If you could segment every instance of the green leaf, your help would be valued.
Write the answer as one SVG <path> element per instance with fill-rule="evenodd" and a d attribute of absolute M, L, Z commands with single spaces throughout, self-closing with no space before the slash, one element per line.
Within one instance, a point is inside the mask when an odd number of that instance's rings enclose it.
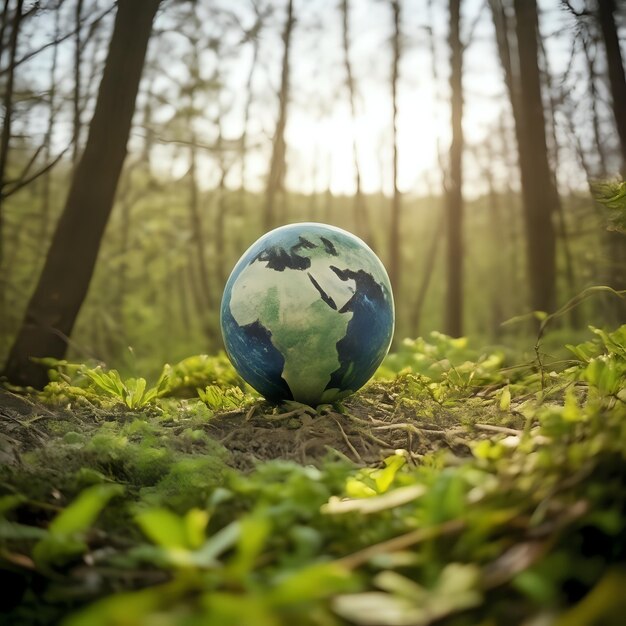
<path fill-rule="evenodd" d="M 271 522 L 267 515 L 260 511 L 258 511 L 253 514 L 241 520 L 239 536 L 237 543 L 237 551 L 230 568 L 234 575 L 240 578 L 248 574 L 254 567 L 255 563 L 265 546 L 271 531 Z"/>
<path fill-rule="evenodd" d="M 511 393 L 509 385 L 505 386 L 500 395 L 499 406 L 500 410 L 505 411 L 509 411 L 511 403 Z"/>
<path fill-rule="evenodd" d="M 33 556 L 36 562 L 43 567 L 69 559 L 85 551 L 87 546 L 84 540 L 84 532 L 91 527 L 102 510 L 110 500 L 124 491 L 122 485 L 106 484 L 99 484 L 86 489 L 67 507 L 53 519 L 49 526 L 47 535 L 36 544 L 33 550 Z"/>
<path fill-rule="evenodd" d="M 118 372 L 115 369 L 108 372 L 103 372 L 99 365 L 97 368 L 89 370 L 85 370 L 85 375 L 92 380 L 95 385 L 107 393 L 125 402 L 126 397 L 128 392 L 120 377 Z"/>
<path fill-rule="evenodd" d="M 17 523 L 4 519 L 0 519 L 0 540 L 18 540 L 41 539 L 47 536 L 47 531 L 41 528 Z"/>
<path fill-rule="evenodd" d="M 12 510 L 18 507 L 23 503 L 27 501 L 27 499 L 24 495 L 20 494 L 13 494 L 0 497 L 0 514 L 3 514 Z"/>
<path fill-rule="evenodd" d="M 278 606 L 323 599 L 339 593 L 344 593 L 354 590 L 358 584 L 357 579 L 347 570 L 334 563 L 318 563 L 306 567 L 294 573 L 283 575 L 275 582 L 275 586 L 270 593 L 269 600 L 273 605 Z"/>
<path fill-rule="evenodd" d="M 187 532 L 184 520 L 174 513 L 166 509 L 160 508 L 156 508 L 143 511 L 136 516 L 136 520 L 144 533 L 153 543 L 165 548 L 185 548 L 189 547 Z"/>
<path fill-rule="evenodd" d="M 125 402 L 129 408 L 139 408 L 145 404 L 144 392 L 147 384 L 145 378 L 130 378 L 125 381 L 125 386 L 127 391 L 125 395 Z"/>
<path fill-rule="evenodd" d="M 99 484 L 86 489 L 50 523 L 49 532 L 56 535 L 67 535 L 84 531 L 91 527 L 102 510 L 112 498 L 123 493 L 124 489 L 121 485 L 109 484 Z"/>
<path fill-rule="evenodd" d="M 389 489 L 395 478 L 397 473 L 406 463 L 406 457 L 402 454 L 397 454 L 384 459 L 385 468 L 372 472 L 372 478 L 374 479 L 378 493 L 384 493 Z"/>
<path fill-rule="evenodd" d="M 200 398 L 210 409 L 217 410 L 226 410 L 238 408 L 244 404 L 246 399 L 245 395 L 241 389 L 237 387 L 233 387 L 224 389 L 216 385 L 208 385 L 204 391 L 200 389 L 197 390 Z"/>
<path fill-rule="evenodd" d="M 199 566 L 213 566 L 216 562 L 217 557 L 234 546 L 237 542 L 241 534 L 241 523 L 238 521 L 233 521 L 210 537 L 199 550 L 194 553 L 194 561 Z"/>
<path fill-rule="evenodd" d="M 183 520 L 187 539 L 187 543 L 190 548 L 196 549 L 203 545 L 206 538 L 206 530 L 209 520 L 209 513 L 205 510 L 195 508 L 191 508 L 185 515 Z"/>

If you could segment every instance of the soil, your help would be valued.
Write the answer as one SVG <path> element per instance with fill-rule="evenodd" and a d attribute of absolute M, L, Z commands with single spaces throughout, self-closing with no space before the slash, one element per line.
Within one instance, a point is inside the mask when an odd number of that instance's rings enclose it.
<path fill-rule="evenodd" d="M 416 463 L 423 455 L 436 450 L 448 450 L 456 456 L 470 455 L 469 442 L 488 435 L 476 430 L 463 419 L 472 412 L 470 405 L 445 408 L 433 400 L 408 403 L 402 402 L 402 393 L 394 393 L 387 385 L 370 385 L 367 389 L 346 400 L 339 408 L 324 404 L 316 409 L 293 402 L 275 405 L 260 401 L 244 410 L 217 413 L 204 424 L 205 431 L 230 452 L 228 464 L 239 470 L 251 471 L 258 462 L 276 459 L 292 460 L 305 465 L 320 465 L 323 459 L 333 455 L 347 458 L 359 466 L 376 464 L 399 448 L 405 450 Z M 135 419 L 139 414 L 121 407 L 106 410 L 94 406 L 54 407 L 41 404 L 31 397 L 0 390 L 0 463 L 17 465 L 21 454 L 43 445 L 61 429 L 88 432 L 104 421 Z M 478 421 L 489 421 L 489 416 L 479 409 Z M 182 423 L 172 423 L 173 434 L 182 428 Z"/>
<path fill-rule="evenodd" d="M 289 403 L 277 407 L 264 403 L 256 404 L 247 411 L 217 415 L 207 423 L 207 432 L 231 452 L 230 465 L 245 471 L 253 468 L 256 462 L 275 459 L 292 460 L 304 465 L 319 465 L 322 460 L 330 455 L 346 457 L 359 466 L 376 464 L 399 449 L 406 450 L 415 462 L 427 453 L 447 448 L 457 456 L 468 456 L 470 451 L 464 436 L 468 428 L 459 424 L 458 417 L 447 413 L 435 403 L 436 418 L 424 419 L 414 407 L 405 407 L 381 389 L 376 390 L 370 387 L 367 393 L 363 392 L 345 402 L 340 412 L 329 404 L 315 410 L 308 406 Z M 429 405 L 427 413 L 433 413 L 433 407 Z"/>

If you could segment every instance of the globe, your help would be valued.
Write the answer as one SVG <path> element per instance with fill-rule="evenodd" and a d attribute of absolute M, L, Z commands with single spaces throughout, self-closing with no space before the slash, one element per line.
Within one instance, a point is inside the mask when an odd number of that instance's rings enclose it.
<path fill-rule="evenodd" d="M 272 230 L 256 241 L 237 262 L 226 284 L 221 304 L 220 321 L 226 351 L 235 368 L 245 381 L 270 401 L 293 400 L 313 406 L 338 400 L 361 388 L 372 376 L 388 352 L 394 330 L 394 306 L 390 282 L 382 262 L 364 242 L 347 231 L 322 223 L 295 223 Z"/>

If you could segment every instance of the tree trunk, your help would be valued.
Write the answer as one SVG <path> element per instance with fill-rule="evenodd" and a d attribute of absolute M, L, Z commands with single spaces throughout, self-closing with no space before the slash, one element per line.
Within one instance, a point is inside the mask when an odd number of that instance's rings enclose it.
<path fill-rule="evenodd" d="M 567 300 L 573 298 L 578 292 L 576 285 L 574 259 L 571 249 L 566 217 L 564 207 L 558 192 L 558 174 L 560 158 L 559 145 L 557 135 L 556 104 L 553 92 L 552 78 L 547 55 L 543 41 L 539 41 L 540 56 L 543 68 L 539 75 L 543 80 L 548 96 L 548 115 L 550 130 L 550 135 L 552 168 L 551 172 L 555 191 L 555 210 L 558 227 L 558 234 L 563 254 L 565 274 L 568 289 Z M 573 307 L 569 314 L 570 323 L 573 328 L 580 328 L 580 311 L 579 307 Z"/>
<path fill-rule="evenodd" d="M 615 19 L 615 0 L 598 0 L 598 16 L 606 51 L 607 65 L 612 101 L 612 106 L 617 132 L 619 137 L 622 160 L 621 167 L 622 178 L 626 179 L 626 115 L 624 111 L 626 104 L 626 78 Z M 609 262 L 609 269 L 607 278 L 610 286 L 617 290 L 626 290 L 626 247 L 623 235 L 619 233 L 608 231 L 607 236 L 607 242 Z M 614 299 L 611 306 L 615 323 L 622 323 L 626 317 L 626 304 L 618 299 Z"/>
<path fill-rule="evenodd" d="M 1 57 L 1 52 L 4 46 L 4 38 L 6 26 L 8 25 L 9 9 L 10 0 L 4 0 L 2 13 L 0 17 L 0 55 Z"/>
<path fill-rule="evenodd" d="M 210 286 L 210 281 L 207 269 L 208 265 L 206 257 L 206 246 L 204 236 L 204 227 L 200 207 L 200 202 L 197 178 L 197 157 L 196 138 L 192 130 L 191 136 L 190 151 L 189 188 L 189 208 L 190 226 L 196 257 L 201 292 L 203 300 L 202 310 L 206 312 L 206 308 L 214 309 L 214 301 Z"/>
<path fill-rule="evenodd" d="M 626 101 L 626 78 L 620 46 L 617 27 L 615 20 L 615 0 L 598 0 L 598 19 L 601 29 L 606 51 L 607 68 L 608 72 L 614 117 L 618 136 L 619 136 L 622 159 L 622 175 L 626 179 L 626 116 L 623 111 Z"/>
<path fill-rule="evenodd" d="M 251 62 L 246 82 L 246 100 L 244 110 L 243 124 L 241 139 L 240 187 L 239 192 L 239 198 L 240 210 L 244 210 L 244 197 L 247 172 L 248 131 L 251 110 L 253 99 L 253 81 L 258 62 L 259 45 L 259 41 L 256 37 L 252 40 L 253 52 Z"/>
<path fill-rule="evenodd" d="M 450 0 L 449 44 L 451 57 L 451 71 L 450 75 L 452 139 L 449 157 L 449 179 L 446 191 L 447 263 L 446 331 L 450 336 L 459 337 L 463 332 L 463 216 L 462 171 L 463 139 L 462 119 L 463 109 L 462 73 L 463 47 L 460 38 L 460 0 Z"/>
<path fill-rule="evenodd" d="M 176 277 L 174 282 L 177 288 L 178 294 L 178 302 L 180 309 L 180 317 L 178 325 L 182 330 L 184 336 L 186 337 L 190 336 L 193 323 L 189 308 L 187 284 L 187 276 L 185 272 L 186 267 L 182 267 L 175 270 Z M 171 243 L 174 247 L 175 242 Z"/>
<path fill-rule="evenodd" d="M 130 131 L 137 93 L 152 25 L 160 0 L 119 0 L 113 33 L 86 145 L 74 173 L 63 212 L 56 228 L 47 258 L 36 288 L 27 308 L 21 328 L 10 353 L 5 372 L 8 379 L 17 384 L 42 387 L 47 381 L 45 369 L 31 361 L 31 357 L 53 356 L 60 359 L 65 355 L 68 339 L 88 289 L 102 238 L 111 210 L 120 174 L 126 154 L 126 146 Z"/>
<path fill-rule="evenodd" d="M 525 213 L 527 257 L 531 291 L 531 304 L 534 310 L 553 311 L 555 304 L 556 264 L 555 233 L 552 216 L 558 202 L 558 195 L 548 161 L 545 126 L 538 61 L 537 25 L 538 21 L 536 0 L 514 0 L 516 20 L 516 33 L 518 53 L 520 103 L 520 131 L 518 135 L 523 196 Z"/>
<path fill-rule="evenodd" d="M 266 198 L 264 218 L 264 225 L 266 230 L 270 230 L 275 225 L 276 217 L 276 197 L 277 193 L 284 191 L 284 183 L 286 172 L 286 156 L 285 131 L 290 88 L 290 59 L 291 37 L 294 23 L 293 6 L 293 0 L 288 0 L 286 20 L 282 35 L 284 46 L 282 66 L 281 83 L 279 94 L 279 113 L 275 133 L 266 190 Z"/>
<path fill-rule="evenodd" d="M 6 293 L 7 283 L 4 264 L 4 199 L 6 171 L 10 146 L 13 111 L 13 96 L 14 68 L 17 50 L 18 36 L 22 18 L 23 0 L 17 0 L 9 38 L 8 70 L 3 101 L 4 114 L 2 132 L 0 138 L 0 331 L 5 332 L 3 327 L 7 320 L 6 307 Z M 8 20 L 8 1 L 5 1 L 2 26 L 3 32 L 6 25 L 5 20 Z M 4 43 L 0 39 L 0 46 Z"/>
<path fill-rule="evenodd" d="M 401 199 L 398 187 L 398 140 L 397 119 L 398 115 L 397 94 L 399 75 L 399 67 L 401 52 L 400 36 L 401 14 L 400 0 L 391 0 L 391 5 L 393 16 L 392 60 L 391 77 L 392 112 L 392 142 L 393 156 L 392 167 L 393 193 L 391 207 L 391 219 L 389 241 L 389 253 L 390 257 L 389 272 L 390 281 L 394 290 L 399 294 L 400 286 L 401 243 L 400 238 Z"/>
<path fill-rule="evenodd" d="M 592 52 L 586 38 L 583 35 L 582 40 L 588 71 L 588 78 L 589 98 L 592 109 L 592 123 L 594 139 L 594 145 L 599 161 L 599 172 L 600 176 L 607 176 L 607 171 L 606 148 L 601 136 L 601 123 L 598 109 L 598 105 L 600 98 L 596 85 L 597 76 L 596 63 L 597 46 L 595 44 Z"/>
<path fill-rule="evenodd" d="M 44 163 L 50 163 L 52 156 L 52 150 L 51 146 L 54 130 L 56 118 L 56 79 L 58 55 L 58 46 L 54 46 L 52 53 L 50 88 L 48 101 L 49 109 L 48 125 L 44 141 Z M 41 254 L 44 258 L 46 249 L 44 244 L 48 241 L 48 237 L 50 229 L 51 207 L 51 174 L 48 170 L 43 177 L 41 228 L 40 232 Z M 59 10 L 55 14 L 54 40 L 58 39 L 60 31 L 59 16 Z"/>
<path fill-rule="evenodd" d="M 75 11 L 75 26 L 76 30 L 74 40 L 74 82 L 73 105 L 73 124 L 72 157 L 72 162 L 75 166 L 78 160 L 81 129 L 81 61 L 82 54 L 81 27 L 83 0 L 77 0 Z"/>
<path fill-rule="evenodd" d="M 508 20 L 500 0 L 489 0 L 492 11 L 496 35 L 497 46 L 512 107 L 518 149 L 526 238 L 526 250 L 531 306 L 534 310 L 553 311 L 555 302 L 556 267 L 555 232 L 552 217 L 558 198 L 547 156 L 547 146 L 538 62 L 537 24 L 538 20 L 536 0 L 514 0 L 515 16 L 515 44 L 512 49 L 509 39 L 512 34 L 509 30 Z"/>
<path fill-rule="evenodd" d="M 217 191 L 214 240 L 215 242 L 215 277 L 220 294 L 221 293 L 227 279 L 225 265 L 226 249 L 225 245 L 226 215 L 227 217 L 226 196 L 227 191 L 225 182 L 228 174 L 229 168 L 226 163 L 224 155 L 223 136 L 223 127 L 222 118 L 225 112 L 220 110 L 218 122 L 218 137 L 217 142 L 218 158 L 220 174 Z"/>
<path fill-rule="evenodd" d="M 520 119 L 516 123 L 521 125 L 518 135 L 523 196 L 525 213 L 527 255 L 531 292 L 531 304 L 534 310 L 554 311 L 556 274 L 555 233 L 552 216 L 558 201 L 558 195 L 548 161 L 545 125 L 538 64 L 538 20 L 536 0 L 514 0 L 519 73 Z"/>
<path fill-rule="evenodd" d="M 415 337 L 419 336 L 423 311 L 428 291 L 434 272 L 439 246 L 444 230 L 444 223 L 443 214 L 441 214 L 436 226 L 435 231 L 430 241 L 429 246 L 426 252 L 422 275 L 415 302 L 412 313 L 411 324 L 411 329 Z"/>
<path fill-rule="evenodd" d="M 361 232 L 364 240 L 371 246 L 372 244 L 369 220 L 362 190 L 360 164 L 359 165 L 357 138 L 355 125 L 357 113 L 356 108 L 356 91 L 350 56 L 349 15 L 349 0 L 342 0 L 341 4 L 342 18 L 342 35 L 344 58 L 344 64 L 346 75 L 346 84 L 349 96 L 351 114 L 353 123 L 352 147 L 356 189 L 354 199 L 354 218 L 355 224 Z"/>
<path fill-rule="evenodd" d="M 491 336 L 498 338 L 501 333 L 501 324 L 504 320 L 502 294 L 506 284 L 512 284 L 510 278 L 507 282 L 504 277 L 504 265 L 501 258 L 502 244 L 504 240 L 504 230 L 500 202 L 494 185 L 492 168 L 495 158 L 493 147 L 490 141 L 486 141 L 487 158 L 483 171 L 483 175 L 486 180 L 488 188 L 487 196 L 491 236 L 492 236 L 492 254 L 496 262 L 490 273 L 491 285 Z"/>

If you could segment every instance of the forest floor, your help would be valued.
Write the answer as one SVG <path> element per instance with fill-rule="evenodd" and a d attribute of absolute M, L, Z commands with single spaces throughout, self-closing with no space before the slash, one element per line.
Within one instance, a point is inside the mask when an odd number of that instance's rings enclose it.
<path fill-rule="evenodd" d="M 545 626 L 623 625 L 626 603 L 626 325 L 612 332 L 593 329 L 586 343 L 568 347 L 572 358 L 549 366 L 544 360 L 520 362 L 500 349 L 479 350 L 436 333 L 427 340 L 406 341 L 365 388 L 342 403 L 313 408 L 290 401 L 276 406 L 257 397 L 240 381 L 224 357 L 194 357 L 172 367 L 150 389 L 142 379 L 125 379 L 97 367 L 50 362 L 52 381 L 44 391 L 0 389 L 0 624 L 108 625 L 331 626 L 511 625 Z"/>

